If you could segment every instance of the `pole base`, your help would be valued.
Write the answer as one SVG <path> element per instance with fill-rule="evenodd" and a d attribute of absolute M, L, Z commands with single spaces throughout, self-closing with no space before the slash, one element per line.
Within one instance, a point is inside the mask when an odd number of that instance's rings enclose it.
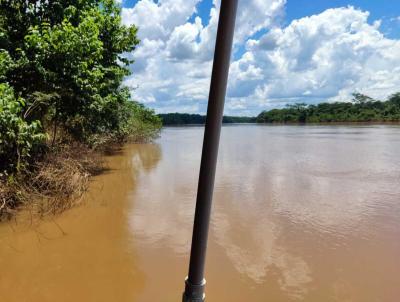
<path fill-rule="evenodd" d="M 182 302 L 204 302 L 205 300 L 205 296 L 204 289 L 206 282 L 204 278 L 202 284 L 198 285 L 191 284 L 186 276 L 185 281 L 185 291 L 183 294 Z"/>

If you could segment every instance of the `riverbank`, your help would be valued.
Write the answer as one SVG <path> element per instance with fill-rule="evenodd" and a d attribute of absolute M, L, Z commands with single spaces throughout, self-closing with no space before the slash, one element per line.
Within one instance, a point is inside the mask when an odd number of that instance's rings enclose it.
<path fill-rule="evenodd" d="M 75 203 L 86 189 L 89 178 L 103 169 L 100 160 L 102 149 L 129 141 L 146 141 L 160 130 L 161 121 L 152 110 L 132 99 L 130 90 L 123 83 L 124 79 L 131 74 L 131 61 L 124 55 L 133 51 L 140 42 L 137 35 L 138 28 L 134 25 L 122 25 L 120 5 L 113 1 L 94 1 L 63 2 L 56 5 L 40 4 L 40 13 L 34 13 L 38 8 L 36 3 L 9 1 L 0 7 L 0 35 L 1 39 L 0 60 L 0 217 L 9 219 L 19 207 L 29 206 L 41 215 L 59 212 Z"/>
<path fill-rule="evenodd" d="M 30 211 L 19 211 L 13 219 L 0 223 L 0 290 L 2 294 L 2 301 L 13 302 L 25 301 L 28 296 L 30 302 L 51 302 L 90 301 L 103 302 L 116 300 L 121 302 L 140 301 L 138 295 L 145 281 L 144 273 L 136 269 L 137 257 L 129 242 L 130 234 L 126 222 L 126 213 L 130 207 L 129 193 L 135 189 L 136 171 L 141 171 L 143 165 L 151 165 L 159 155 L 156 144 L 134 144 L 126 143 L 109 155 L 102 156 L 103 173 L 90 177 L 85 193 L 79 198 L 79 204 L 56 216 L 48 215 L 42 219 L 31 220 Z"/>
<path fill-rule="evenodd" d="M 34 162 L 29 170 L 8 177 L 4 177 L 1 181 L 0 198 L 2 201 L 2 207 L 0 211 L 0 219 L 9 219 L 21 208 L 28 208 L 36 215 L 42 216 L 50 213 L 54 214 L 59 213 L 75 204 L 79 198 L 86 189 L 90 177 L 98 173 L 103 169 L 100 152 L 89 148 L 81 144 L 75 144 L 73 145 L 65 145 L 54 147 L 41 157 Z"/>
<path fill-rule="evenodd" d="M 366 121 L 362 122 L 358 121 L 351 122 L 351 121 L 342 122 L 338 121 L 333 121 L 331 122 L 302 122 L 304 123 L 298 122 L 275 122 L 255 123 L 258 125 L 267 125 L 286 126 L 284 125 L 291 126 L 377 126 L 382 125 L 380 126 L 400 125 L 400 121 Z"/>
<path fill-rule="evenodd" d="M 145 131 L 139 131 L 136 135 L 121 141 L 98 138 L 96 147 L 90 147 L 85 144 L 77 142 L 71 142 L 67 144 L 59 144 L 55 146 L 48 146 L 47 151 L 35 160 L 28 169 L 20 173 L 9 175 L 2 173 L 0 179 L 0 221 L 10 219 L 21 209 L 28 209 L 35 216 L 42 217 L 48 215 L 58 214 L 80 203 L 80 198 L 87 189 L 91 178 L 107 170 L 102 157 L 118 152 L 125 143 L 131 142 L 141 143 L 150 141 L 157 137 L 160 130 L 159 126 Z"/>

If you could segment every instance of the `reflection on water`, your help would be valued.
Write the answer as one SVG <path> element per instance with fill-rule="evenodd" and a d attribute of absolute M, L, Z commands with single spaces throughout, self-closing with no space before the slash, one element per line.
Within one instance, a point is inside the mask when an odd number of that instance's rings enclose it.
<path fill-rule="evenodd" d="M 249 126 L 224 126 L 222 133 L 209 242 L 207 265 L 207 301 L 312 301 L 397 302 L 400 295 L 397 275 L 400 268 L 400 185 L 400 127 L 390 126 L 356 127 L 348 126 Z M 87 195 L 85 205 L 67 212 L 55 220 L 67 235 L 60 234 L 60 229 L 51 221 L 40 224 L 35 230 L 21 230 L 13 224 L 0 226 L 0 291 L 6 293 L 7 301 L 180 301 L 184 277 L 187 271 L 203 131 L 201 127 L 165 128 L 156 144 L 126 146 L 122 153 L 108 158 L 111 171 L 95 178 Z M 43 239 L 37 232 L 53 239 Z M 67 287 L 68 295 L 62 295 Z"/>
<path fill-rule="evenodd" d="M 400 150 L 400 127 L 286 127 L 234 126 L 224 127 L 222 135 L 208 257 L 208 301 L 264 301 L 268 298 L 274 301 L 396 301 L 400 291 L 396 283 L 396 272 L 400 267 L 400 262 L 395 255 L 400 251 L 400 245 L 396 239 L 400 232 L 400 161 L 397 156 Z M 161 259 L 151 259 L 157 264 L 143 266 L 148 275 L 169 274 L 177 275 L 169 285 L 177 291 L 181 290 L 182 273 L 174 265 L 185 266 L 189 249 L 203 130 L 199 128 L 166 128 L 160 141 L 164 158 L 152 172 L 141 178 L 134 195 L 135 205 L 129 214 L 132 233 L 141 246 L 142 258 L 152 251 L 162 255 Z M 164 281 L 152 276 L 152 285 L 142 291 L 143 302 Z M 173 265 L 163 265 L 161 262 L 174 257 Z M 176 293 L 175 301 L 180 297 Z"/>
<path fill-rule="evenodd" d="M 145 174 L 156 166 L 161 157 L 161 151 L 159 145 L 132 145 L 106 159 L 108 168 L 106 173 L 95 177 L 85 197 L 84 204 L 52 219 L 32 224 L 24 215 L 9 223 L 0 224 L 0 301 L 9 302 L 56 302 L 89 301 L 98 302 L 121 301 L 126 302 L 136 301 L 138 294 L 145 285 L 145 277 L 138 264 L 137 255 L 133 242 L 128 245 L 129 231 L 127 225 L 126 209 L 131 202 L 130 195 L 135 191 L 138 174 Z"/>

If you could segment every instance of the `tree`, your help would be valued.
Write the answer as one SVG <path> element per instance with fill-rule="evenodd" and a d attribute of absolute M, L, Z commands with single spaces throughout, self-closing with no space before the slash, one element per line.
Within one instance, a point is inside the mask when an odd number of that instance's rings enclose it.
<path fill-rule="evenodd" d="M 375 100 L 363 94 L 353 94 L 355 101 L 351 102 L 319 103 L 318 105 L 308 105 L 301 103 L 290 105 L 282 109 L 276 109 L 261 112 L 257 118 L 257 122 L 264 123 L 302 123 L 306 122 L 310 123 L 343 122 L 373 122 L 400 121 L 400 93 L 396 93 L 385 102 Z"/>
<path fill-rule="evenodd" d="M 390 96 L 389 98 L 389 102 L 393 103 L 394 104 L 399 107 L 400 107 L 400 92 L 396 93 Z"/>
<path fill-rule="evenodd" d="M 353 96 L 353 100 L 352 101 L 359 104 L 362 104 L 374 101 L 374 99 L 366 95 L 359 93 L 353 93 L 352 96 Z"/>
<path fill-rule="evenodd" d="M 26 162 L 28 162 L 33 152 L 39 147 L 46 137 L 42 130 L 41 125 L 39 121 L 27 122 L 22 115 L 22 108 L 24 107 L 25 103 L 23 99 L 14 95 L 13 89 L 6 84 L 2 83 L 0 85 L 0 172 L 6 171 L 9 172 L 20 172 L 25 166 Z"/>
<path fill-rule="evenodd" d="M 154 115 L 152 122 L 158 125 L 159 120 L 154 113 L 131 101 L 129 92 L 121 87 L 124 77 L 130 73 L 128 66 L 132 63 L 124 54 L 133 51 L 139 43 L 136 26 L 126 26 L 122 24 L 119 5 L 112 0 L 0 0 L 0 84 L 7 88 L 1 97 L 4 108 L 8 108 L 10 102 L 14 104 L 13 111 L 21 121 L 29 126 L 35 125 L 36 130 L 51 133 L 53 144 L 60 128 L 67 138 L 89 143 L 93 141 L 92 137 L 99 135 L 120 137 L 121 133 L 128 135 L 127 120 L 134 120 L 148 124 L 148 115 Z M 135 134 L 137 129 L 131 129 Z"/>

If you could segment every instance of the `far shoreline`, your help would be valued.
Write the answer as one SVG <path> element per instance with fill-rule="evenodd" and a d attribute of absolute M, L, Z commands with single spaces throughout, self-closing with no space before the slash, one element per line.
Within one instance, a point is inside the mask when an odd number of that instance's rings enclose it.
<path fill-rule="evenodd" d="M 398 122 L 335 122 L 313 123 L 222 123 L 222 127 L 229 126 L 237 126 L 242 125 L 247 126 L 251 125 L 264 126 L 391 126 L 389 125 L 396 126 L 400 126 L 400 121 Z M 204 124 L 169 124 L 161 126 L 164 128 L 172 128 L 195 127 L 203 127 L 206 125 Z"/>

